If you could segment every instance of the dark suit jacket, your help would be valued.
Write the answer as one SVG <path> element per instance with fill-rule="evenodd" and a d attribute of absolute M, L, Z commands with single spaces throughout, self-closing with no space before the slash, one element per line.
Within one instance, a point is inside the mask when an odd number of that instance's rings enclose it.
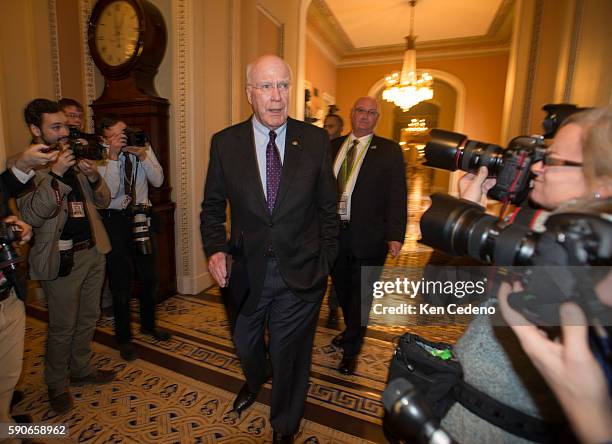
<path fill-rule="evenodd" d="M 205 253 L 208 257 L 219 251 L 232 252 L 235 259 L 229 285 L 232 302 L 245 313 L 254 312 L 262 291 L 267 259 L 264 255 L 269 245 L 273 246 L 281 274 L 289 288 L 299 297 L 308 301 L 317 301 L 323 296 L 329 271 L 336 258 L 338 227 L 336 209 L 336 187 L 331 164 L 331 150 L 326 132 L 314 126 L 289 118 L 287 126 L 283 167 L 277 200 L 272 216 L 268 212 L 257 161 L 251 119 L 214 134 L 211 143 L 210 158 L 201 213 L 201 232 Z M 229 244 L 226 237 L 226 201 L 230 202 L 231 234 Z"/>
<path fill-rule="evenodd" d="M 403 243 L 405 235 L 407 219 L 407 193 L 405 167 L 402 151 L 398 144 L 390 140 L 374 135 L 359 172 L 351 198 L 350 232 L 352 253 L 359 258 L 372 258 L 386 256 L 388 248 L 387 241 L 398 241 Z M 332 150 L 335 158 L 348 135 L 332 140 Z"/>
<path fill-rule="evenodd" d="M 13 174 L 8 168 L 0 176 L 0 221 L 12 214 L 8 204 L 10 198 L 16 197 L 23 192 L 31 188 L 32 180 L 23 185 Z M 13 279 L 13 283 L 17 296 L 24 301 L 26 296 L 27 277 L 27 273 L 24 262 L 18 266 L 16 271 L 9 276 Z"/>

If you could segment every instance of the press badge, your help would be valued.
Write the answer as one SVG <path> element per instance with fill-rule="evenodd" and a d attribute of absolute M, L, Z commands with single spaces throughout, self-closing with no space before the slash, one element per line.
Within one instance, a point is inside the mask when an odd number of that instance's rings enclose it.
<path fill-rule="evenodd" d="M 121 204 L 121 209 L 126 210 L 124 209 L 128 208 L 132 200 L 132 198 L 130 195 L 126 195 L 123 200 Z"/>
<path fill-rule="evenodd" d="M 346 193 L 342 193 L 339 200 L 338 204 L 337 211 L 340 216 L 346 216 L 347 214 L 347 210 L 348 194 Z"/>
<path fill-rule="evenodd" d="M 74 218 L 81 218 L 85 217 L 85 213 L 84 206 L 83 202 L 75 201 L 70 201 L 69 203 L 68 201 L 69 213 L 69 217 Z"/>

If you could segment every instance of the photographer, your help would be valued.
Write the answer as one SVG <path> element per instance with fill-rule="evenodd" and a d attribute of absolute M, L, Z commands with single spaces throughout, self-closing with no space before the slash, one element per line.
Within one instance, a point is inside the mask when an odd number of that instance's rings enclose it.
<path fill-rule="evenodd" d="M 139 357 L 133 344 L 130 323 L 130 300 L 132 293 L 134 267 L 141 283 L 140 300 L 140 312 L 141 332 L 161 341 L 170 340 L 170 334 L 155 327 L 155 303 L 159 282 L 156 267 L 156 245 L 153 231 L 149 225 L 151 206 L 148 196 L 148 183 L 158 188 L 163 182 L 163 171 L 149 143 L 141 143 L 145 146 L 132 146 L 142 141 L 132 141 L 131 145 L 126 134 L 127 125 L 115 115 L 108 115 L 101 119 L 97 126 L 98 133 L 106 138 L 109 144 L 107 165 L 100 165 L 100 172 L 108 184 L 111 191 L 111 201 L 105 210 L 100 211 L 111 240 L 112 250 L 107 256 L 107 272 L 112 295 L 115 318 L 115 332 L 121 355 L 125 360 L 131 361 Z"/>
<path fill-rule="evenodd" d="M 26 287 L 25 276 L 19 275 L 19 271 L 8 265 L 0 268 L 0 360 L 3 364 L 3 370 L 0 374 L 0 423 L 12 422 L 10 411 L 14 390 L 21 373 L 24 344 L 25 322 L 25 311 L 24 302 L 26 295 Z M 7 225 L 2 225 L 3 231 L 0 248 L 0 253 L 3 262 L 13 255 L 10 239 L 6 239 L 7 230 L 14 229 L 13 234 L 19 237 L 19 244 L 24 244 L 32 238 L 32 228 L 27 224 L 11 214 L 8 204 L 9 199 L 16 196 L 28 188 L 30 180 L 35 174 L 30 171 L 36 167 L 43 166 L 55 159 L 57 153 L 44 153 L 39 151 L 47 146 L 40 144 L 33 144 L 23 152 L 13 157 L 11 161 L 11 167 L 0 174 L 0 220 Z"/>
<path fill-rule="evenodd" d="M 609 131 L 612 114 L 610 109 L 597 109 L 576 114 L 567 119 L 559 130 L 542 160 L 531 167 L 535 176 L 534 187 L 530 194 L 531 201 L 548 211 L 563 212 L 570 208 L 582 208 L 594 200 L 611 195 L 612 161 L 609 140 L 602 144 L 593 143 L 593 129 L 604 122 Z M 538 372 L 529 361 L 516 338 L 507 327 L 493 327 L 491 316 L 477 316 L 457 343 L 454 350 L 463 368 L 464 380 L 474 387 L 501 402 L 531 416 L 558 423 L 562 418 L 557 402 Z M 469 411 L 456 402 L 443 419 L 442 425 L 460 442 L 523 442 L 525 441 L 487 422 Z M 484 193 L 495 184 L 495 179 L 487 179 L 486 169 L 481 169 L 477 175 L 467 174 L 460 182 L 461 196 L 481 204 Z M 543 218 L 542 213 L 532 212 L 528 220 L 531 227 L 537 229 Z M 517 211 L 511 216 L 516 219 Z"/>
<path fill-rule="evenodd" d="M 499 298 L 503 316 L 515 333 L 528 356 L 545 379 L 555 394 L 579 438 L 586 443 L 600 443 L 612 440 L 612 365 L 608 359 L 606 366 L 605 357 L 593 352 L 589 345 L 598 340 L 607 342 L 608 354 L 611 346 L 610 337 L 606 335 L 596 335 L 587 328 L 587 320 L 582 310 L 574 303 L 566 303 L 560 308 L 563 342 L 551 340 L 539 329 L 507 305 L 507 298 L 511 287 L 506 283 L 500 290 Z M 593 122 L 582 138 L 584 145 L 583 155 L 585 179 L 594 199 L 601 200 L 612 198 L 612 110 L 608 109 L 604 114 Z M 595 287 L 595 292 L 602 303 L 612 307 L 612 273 L 608 273 Z M 518 291 L 523 288 L 515 282 L 513 290 Z M 594 113 L 594 119 L 600 113 Z"/>
<path fill-rule="evenodd" d="M 68 374 L 70 384 L 108 383 L 116 377 L 113 371 L 96 369 L 91 366 L 91 343 L 99 313 L 99 298 L 104 275 L 104 254 L 110 250 L 109 241 L 96 209 L 108 205 L 110 194 L 107 186 L 98 173 L 95 162 L 86 158 L 76 159 L 68 144 L 66 118 L 56 102 L 45 99 L 36 99 L 28 104 L 23 114 L 34 141 L 60 150 L 49 169 L 35 171 L 33 190 L 17 199 L 17 203 L 24 220 L 34 228 L 35 240 L 29 255 L 29 270 L 31 279 L 39 280 L 47 298 L 49 318 L 47 349 L 45 364 L 45 381 L 49 390 L 49 400 L 53 410 L 60 414 L 72 409 L 73 400 L 68 388 Z"/>

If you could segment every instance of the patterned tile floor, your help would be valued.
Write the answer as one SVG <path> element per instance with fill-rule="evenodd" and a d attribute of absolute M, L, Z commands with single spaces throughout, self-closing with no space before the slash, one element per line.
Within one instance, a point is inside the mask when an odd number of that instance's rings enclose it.
<path fill-rule="evenodd" d="M 127 363 L 120 358 L 117 351 L 94 342 L 94 362 L 97 367 L 115 369 L 119 377 L 113 382 L 107 385 L 75 387 L 71 388 L 76 407 L 68 413 L 58 416 L 49 409 L 42 373 L 44 365 L 44 345 L 46 334 L 46 324 L 30 317 L 27 323 L 27 347 L 25 353 L 23 377 L 20 387 L 25 391 L 26 397 L 15 409 L 16 414 L 29 413 L 35 422 L 64 423 L 70 427 L 70 439 L 38 442 L 118 443 L 235 443 L 254 444 L 271 442 L 271 430 L 268 420 L 268 407 L 258 402 L 236 422 L 231 420 L 227 415 L 234 397 L 232 393 L 142 360 Z M 366 444 L 370 442 L 305 420 L 297 437 L 299 443 L 320 444 Z"/>
<path fill-rule="evenodd" d="M 222 418 L 243 378 L 230 338 L 227 321 L 217 288 L 211 288 L 203 294 L 195 296 L 178 295 L 157 305 L 159 325 L 173 333 L 172 340 L 162 345 L 138 334 L 135 339 L 145 359 L 127 365 L 119 359 L 116 352 L 96 343 L 96 360 L 121 370 L 121 381 L 99 391 L 88 389 L 76 394 L 84 399 L 83 410 L 75 409 L 75 438 L 82 442 L 199 442 L 213 443 L 236 442 L 266 442 L 270 434 L 264 405 L 259 406 L 237 426 L 227 424 Z M 432 340 L 455 342 L 465 327 L 408 326 L 400 327 L 376 326 L 369 328 L 355 376 L 344 376 L 335 371 L 342 354 L 329 343 L 339 330 L 325 326 L 329 308 L 324 302 L 315 339 L 310 385 L 304 424 L 298 443 L 364 442 L 355 437 L 364 437 L 376 442 L 383 442 L 380 426 L 383 410 L 379 399 L 386 382 L 388 364 L 392 356 L 394 338 L 408 331 L 417 333 Z M 387 258 L 386 267 L 422 267 L 431 257 L 432 249 L 417 243 L 420 236 L 419 218 L 429 204 L 430 169 L 414 166 L 407 171 L 409 195 L 408 208 L 408 226 L 405 243 L 397 259 Z M 29 396 L 22 406 L 44 420 L 52 420 L 41 384 L 43 335 L 41 324 L 30 318 L 29 325 L 35 339 L 33 346 L 29 341 L 27 381 Z M 100 320 L 95 339 L 107 345 L 114 346 L 111 321 Z M 46 319 L 45 301 L 39 299 L 29 303 L 29 313 L 40 319 Z M 154 380 L 155 388 L 149 387 Z"/>

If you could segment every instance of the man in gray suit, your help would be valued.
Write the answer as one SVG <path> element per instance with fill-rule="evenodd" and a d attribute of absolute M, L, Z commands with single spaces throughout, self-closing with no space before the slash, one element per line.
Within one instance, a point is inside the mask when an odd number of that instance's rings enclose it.
<path fill-rule="evenodd" d="M 91 364 L 91 343 L 99 313 L 99 299 L 104 276 L 105 255 L 110 249 L 110 244 L 96 208 L 105 208 L 111 199 L 109 189 L 98 173 L 95 162 L 84 158 L 77 159 L 65 140 L 67 136 L 66 117 L 56 102 L 38 98 L 27 105 L 24 116 L 35 143 L 41 143 L 59 148 L 60 152 L 48 170 L 36 171 L 33 190 L 18 199 L 18 205 L 24 220 L 34 228 L 35 240 L 29 255 L 30 278 L 40 281 L 47 297 L 49 318 L 47 351 L 45 365 L 45 378 L 49 391 L 49 401 L 54 411 L 60 414 L 72 409 L 73 401 L 68 388 L 68 380 L 73 384 L 98 383 L 110 382 L 115 376 L 114 371 L 94 369 Z"/>

